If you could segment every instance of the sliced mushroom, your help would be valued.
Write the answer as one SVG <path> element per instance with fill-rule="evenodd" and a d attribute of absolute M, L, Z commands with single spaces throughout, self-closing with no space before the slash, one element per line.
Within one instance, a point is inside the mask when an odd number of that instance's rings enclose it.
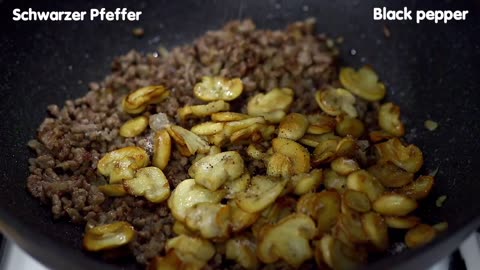
<path fill-rule="evenodd" d="M 108 184 L 104 185 L 98 186 L 98 188 L 101 192 L 107 196 L 112 197 L 121 197 L 127 195 L 127 193 L 124 188 L 122 184 Z"/>
<path fill-rule="evenodd" d="M 207 141 L 188 130 L 184 128 L 179 126 L 174 125 L 167 128 L 169 135 L 174 139 L 182 154 L 186 156 L 191 156 L 198 152 L 199 153 L 208 153 L 210 147 Z"/>
<path fill-rule="evenodd" d="M 320 169 L 315 169 L 307 173 L 299 174 L 292 177 L 291 179 L 291 183 L 293 186 L 293 193 L 297 195 L 302 195 L 309 192 L 316 190 L 320 185 L 322 183 L 323 177 L 322 170 Z"/>
<path fill-rule="evenodd" d="M 205 136 L 212 135 L 216 134 L 220 132 L 224 129 L 224 123 L 208 122 L 203 122 L 203 123 L 193 126 L 191 129 L 192 132 L 200 136 Z"/>
<path fill-rule="evenodd" d="M 206 239 L 227 239 L 229 235 L 230 219 L 231 210 L 229 206 L 218 203 L 204 202 L 196 204 L 186 210 L 186 214 L 185 223 L 189 229 L 199 231 L 201 236 Z"/>
<path fill-rule="evenodd" d="M 103 157 L 99 161 L 97 167 L 98 171 L 103 175 L 110 177 L 110 184 L 119 183 L 125 179 L 130 179 L 134 177 L 136 169 L 142 168 L 148 165 L 149 161 L 149 157 L 145 150 L 139 147 L 133 146 L 128 146 L 108 153 Z"/>
<path fill-rule="evenodd" d="M 249 100 L 247 107 L 248 114 L 254 116 L 262 116 L 268 121 L 272 123 L 278 123 L 285 117 L 286 113 L 290 106 L 293 101 L 294 91 L 288 88 L 275 88 L 264 94 L 258 94 Z"/>
<path fill-rule="evenodd" d="M 247 269 L 257 269 L 259 264 L 258 260 L 256 256 L 256 244 L 247 238 L 243 236 L 239 236 L 228 240 L 226 243 L 226 258 L 229 259 L 234 260 L 244 268 Z"/>
<path fill-rule="evenodd" d="M 358 138 L 362 136 L 365 132 L 365 128 L 364 124 L 361 120 L 347 116 L 346 116 L 339 118 L 341 119 L 336 126 L 336 130 L 337 134 L 343 137 L 347 136 L 349 135 L 355 137 L 353 138 Z"/>
<path fill-rule="evenodd" d="M 338 193 L 334 191 L 324 191 L 317 193 L 308 193 L 301 196 L 297 204 L 296 209 L 297 212 L 305 214 L 309 216 L 316 221 L 318 234 L 320 235 L 325 233 L 329 231 L 335 224 L 340 213 L 340 197 Z"/>
<path fill-rule="evenodd" d="M 348 175 L 353 172 L 359 170 L 360 168 L 359 164 L 353 159 L 344 157 L 339 157 L 332 161 L 330 165 L 332 169 L 333 170 L 337 173 L 341 175 Z"/>
<path fill-rule="evenodd" d="M 352 68 L 349 67 L 343 68 L 340 71 L 339 77 L 340 81 L 344 87 L 356 95 L 360 97 L 369 101 L 378 101 L 384 98 L 386 92 L 384 84 L 378 81 L 378 77 L 376 73 L 369 67 L 365 66 L 356 71 Z"/>
<path fill-rule="evenodd" d="M 230 110 L 230 104 L 222 100 L 210 102 L 209 103 L 201 105 L 186 106 L 178 110 L 178 115 L 181 121 L 184 121 L 190 118 L 199 118 L 209 116 L 214 113 L 226 111 Z"/>
<path fill-rule="evenodd" d="M 316 232 L 315 223 L 307 216 L 303 214 L 293 214 L 286 217 L 277 224 L 265 229 L 260 237 L 257 250 L 257 255 L 260 260 L 265 263 L 272 263 L 280 259 L 282 259 L 293 267 L 298 267 L 305 261 L 309 259 L 314 255 L 309 244 L 309 240 L 315 236 Z"/>
<path fill-rule="evenodd" d="M 242 94 L 243 90 L 243 84 L 240 78 L 227 79 L 219 76 L 214 77 L 204 76 L 201 82 L 197 83 L 194 88 L 194 95 L 201 100 L 206 101 L 213 101 L 220 100 L 229 101 L 233 100 L 237 98 Z"/>
<path fill-rule="evenodd" d="M 437 233 L 437 231 L 432 226 L 425 224 L 419 224 L 413 228 L 408 231 L 405 236 L 405 242 L 408 248 L 417 248 L 426 244 L 430 242 L 436 237 Z"/>
<path fill-rule="evenodd" d="M 378 180 L 365 170 L 360 170 L 350 174 L 347 178 L 347 187 L 350 189 L 362 192 L 366 194 L 370 200 L 372 202 L 376 201 L 381 195 L 384 191 L 384 188 Z"/>
<path fill-rule="evenodd" d="M 194 179 L 187 179 L 181 182 L 174 190 L 168 200 L 168 206 L 171 211 L 173 216 L 179 221 L 184 222 L 186 215 L 188 209 L 199 203 L 204 202 L 219 203 L 225 195 L 224 191 L 219 190 L 214 192 L 207 189 L 202 186 L 196 184 Z"/>
<path fill-rule="evenodd" d="M 307 117 L 309 124 L 307 131 L 308 134 L 319 135 L 331 132 L 335 129 L 336 123 L 335 118 L 332 117 L 324 114 L 309 114 L 311 115 L 307 115 Z"/>
<path fill-rule="evenodd" d="M 144 116 L 141 116 L 131 119 L 126 122 L 120 127 L 119 132 L 120 136 L 125 137 L 135 137 L 139 135 L 145 131 L 148 126 L 149 121 L 148 117 Z"/>
<path fill-rule="evenodd" d="M 373 204 L 373 209 L 377 212 L 384 215 L 397 216 L 404 216 L 408 214 L 414 210 L 419 206 L 416 201 L 404 195 L 392 193 L 388 194 L 384 194 L 375 200 Z"/>
<path fill-rule="evenodd" d="M 322 110 L 329 115 L 336 116 L 343 114 L 346 114 L 351 117 L 357 117 L 358 114 L 354 105 L 355 103 L 355 97 L 348 91 L 344 89 L 340 88 L 335 89 L 330 87 L 329 89 L 317 91 L 315 95 L 315 99 Z"/>
<path fill-rule="evenodd" d="M 309 125 L 308 120 L 306 116 L 298 113 L 290 113 L 280 122 L 279 127 L 278 138 L 284 138 L 296 141 L 297 140 L 303 137 L 306 132 Z"/>
<path fill-rule="evenodd" d="M 254 213 L 259 212 L 266 208 L 274 202 L 283 190 L 285 185 L 285 181 L 274 177 L 266 176 L 256 176 L 251 179 L 251 185 L 243 192 L 238 193 L 235 199 L 236 204 L 243 210 L 250 213 Z"/>
<path fill-rule="evenodd" d="M 396 166 L 392 162 L 382 163 L 376 164 L 367 169 L 369 173 L 370 173 L 377 179 L 386 187 L 394 188 L 403 186 L 413 181 L 414 174 L 406 171 Z"/>
<path fill-rule="evenodd" d="M 417 146 L 413 145 L 404 146 L 401 141 L 397 138 L 393 138 L 385 142 L 374 145 L 379 155 L 379 163 L 381 163 L 389 161 L 408 172 L 414 173 L 418 171 L 423 164 L 423 155 L 421 151 Z"/>
<path fill-rule="evenodd" d="M 87 230 L 83 239 L 83 245 L 86 250 L 91 251 L 98 251 L 111 249 L 119 247 L 127 244 L 132 241 L 135 237 L 136 233 L 133 227 L 129 223 L 125 222 L 116 222 L 110 224 L 100 225 Z"/>
<path fill-rule="evenodd" d="M 434 184 L 434 177 L 432 176 L 420 176 L 414 181 L 409 184 L 404 186 L 398 190 L 401 193 L 413 199 L 418 200 L 422 199 L 428 196 Z"/>
<path fill-rule="evenodd" d="M 167 130 L 163 129 L 156 132 L 153 139 L 154 141 L 154 146 L 153 153 L 152 164 L 162 170 L 165 169 L 169 162 L 171 154 L 171 139 L 169 134 Z"/>
<path fill-rule="evenodd" d="M 260 213 L 250 213 L 243 210 L 239 207 L 237 205 L 234 200 L 229 200 L 228 202 L 228 206 L 230 206 L 230 223 L 232 232 L 236 233 L 241 231 L 247 228 L 257 221 L 260 215 Z"/>
<path fill-rule="evenodd" d="M 159 203 L 165 201 L 169 197 L 170 193 L 170 188 L 169 183 L 167 179 L 161 170 L 156 167 L 145 167 L 137 170 L 134 178 L 126 180 L 123 180 L 123 185 L 125 189 L 129 194 L 137 196 L 144 196 L 148 200 L 154 203 Z"/>
<path fill-rule="evenodd" d="M 183 235 L 178 236 L 170 239 L 166 242 L 165 249 L 167 253 L 174 251 L 186 269 L 202 269 L 207 263 L 215 254 L 215 248 L 212 243 L 206 240 L 200 238 Z"/>
<path fill-rule="evenodd" d="M 296 142 L 288 139 L 280 138 L 276 138 L 272 140 L 272 148 L 274 152 L 282 154 L 288 157 L 292 163 L 293 167 L 293 173 L 297 174 L 309 172 L 310 168 L 310 154 L 307 149 L 302 146 Z"/>
<path fill-rule="evenodd" d="M 158 85 L 153 86 L 149 86 L 138 89 L 125 97 L 122 102 L 122 107 L 125 112 L 132 114 L 137 114 L 145 111 L 148 105 L 151 104 L 159 103 L 165 99 L 169 96 L 169 92 L 164 86 Z"/>
<path fill-rule="evenodd" d="M 405 216 L 401 217 L 395 216 L 388 216 L 386 217 L 385 218 L 386 223 L 390 228 L 399 229 L 409 229 L 414 227 L 420 223 L 420 218 L 413 216 Z"/>
<path fill-rule="evenodd" d="M 236 179 L 242 175 L 244 171 L 244 163 L 242 158 L 238 152 L 233 151 L 229 151 L 213 155 L 209 155 L 195 162 L 188 171 L 190 176 L 195 179 L 195 182 L 213 191 L 217 190 L 221 186 L 227 181 Z"/>
<path fill-rule="evenodd" d="M 238 121 L 246 119 L 252 117 L 248 115 L 240 113 L 232 112 L 220 112 L 216 113 L 213 113 L 211 116 L 211 120 L 217 122 L 223 122 Z"/>
<path fill-rule="evenodd" d="M 372 244 L 380 251 L 384 251 L 388 248 L 389 244 L 388 229 L 387 225 L 383 217 L 377 213 L 373 212 L 369 212 L 362 215 L 361 219 L 363 228 L 369 239 Z"/>
<path fill-rule="evenodd" d="M 378 113 L 379 125 L 382 129 L 395 136 L 404 136 L 405 132 L 404 124 L 402 122 L 400 118 L 400 107 L 390 102 L 381 105 Z"/>

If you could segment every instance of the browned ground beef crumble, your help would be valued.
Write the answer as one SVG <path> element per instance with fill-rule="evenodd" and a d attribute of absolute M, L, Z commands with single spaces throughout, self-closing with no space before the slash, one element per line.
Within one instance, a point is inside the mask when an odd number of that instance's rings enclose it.
<path fill-rule="evenodd" d="M 76 223 L 94 225 L 122 221 L 130 222 L 138 232 L 136 240 L 129 246 L 139 263 L 144 264 L 157 255 L 163 255 L 165 241 L 174 236 L 172 225 L 174 220 L 165 203 L 153 204 L 141 197 L 107 198 L 96 187 L 107 183 L 107 179 L 96 171 L 97 162 L 106 152 L 132 145 L 143 147 L 151 153 L 151 144 L 148 133 L 134 138 L 119 137 L 119 126 L 131 117 L 121 110 L 121 98 L 129 92 L 144 86 L 162 84 L 171 90 L 171 96 L 161 104 L 150 107 L 149 113 L 165 112 L 173 122 L 177 122 L 177 108 L 196 103 L 192 91 L 194 85 L 204 76 L 220 75 L 231 78 L 241 77 L 246 89 L 241 97 L 232 102 L 232 110 L 240 110 L 250 96 L 277 87 L 289 87 L 295 91 L 295 101 L 291 111 L 306 113 L 319 111 L 318 105 L 312 99 L 313 93 L 327 83 L 336 85 L 336 70 L 334 53 L 326 46 L 326 36 L 314 34 L 314 20 L 289 25 L 284 31 L 257 30 L 251 20 L 229 22 L 221 31 L 210 31 L 190 44 L 173 48 L 167 53 L 145 55 L 134 51 L 116 58 L 112 65 L 112 73 L 99 83 L 91 83 L 89 92 L 83 97 L 66 101 L 62 108 L 52 104 L 48 107 L 49 115 L 39 127 L 37 139 L 29 142 L 29 146 L 36 151 L 36 157 L 29 160 L 31 174 L 26 185 L 33 196 L 50 205 L 55 218 L 68 217 Z M 186 171 L 191 161 L 174 150 L 170 163 L 164 171 L 173 189 L 180 181 L 189 178 Z M 242 269 L 230 260 L 227 264 L 221 254 L 217 254 L 211 261 L 208 267 L 218 269 L 225 268 Z M 259 174 L 264 170 L 262 162 L 245 160 L 249 170 Z M 282 262 L 263 267 L 269 269 L 290 268 Z M 367 109 L 361 103 L 357 109 L 363 115 Z M 304 265 L 314 268 L 314 264 L 311 260 Z"/>

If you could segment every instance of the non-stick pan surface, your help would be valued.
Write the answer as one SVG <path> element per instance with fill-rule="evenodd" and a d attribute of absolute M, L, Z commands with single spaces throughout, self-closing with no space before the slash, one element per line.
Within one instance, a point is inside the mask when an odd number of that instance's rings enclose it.
<path fill-rule="evenodd" d="M 470 231 L 480 224 L 480 181 L 480 143 L 478 139 L 480 132 L 479 114 L 480 90 L 480 25 L 475 2 L 449 1 L 261 1 L 256 0 L 220 1 L 109 1 L 103 4 L 98 1 L 79 1 L 73 4 L 60 1 L 33 1 L 24 4 L 9 0 L 0 2 L 0 119 L 0 230 L 45 264 L 56 269 L 112 269 L 120 267 L 135 269 L 135 265 L 131 263 L 110 266 L 79 249 L 83 229 L 64 220 L 53 220 L 48 206 L 43 206 L 27 193 L 25 186 L 28 173 L 27 160 L 31 155 L 25 143 L 35 136 L 35 129 L 46 115 L 45 107 L 49 104 L 63 104 L 64 100 L 84 95 L 89 81 L 101 80 L 109 71 L 109 64 L 115 55 L 123 54 L 132 49 L 146 52 L 155 50 L 159 45 L 170 47 L 189 42 L 209 29 L 216 29 L 230 19 L 253 18 L 260 28 L 281 28 L 290 22 L 312 16 L 317 18 L 317 30 L 345 38 L 342 54 L 343 63 L 358 66 L 369 63 L 377 70 L 389 89 L 389 99 L 399 104 L 409 131 L 408 140 L 420 146 L 425 152 L 425 172 L 438 168 L 437 181 L 431 196 L 423 202 L 419 214 L 431 223 L 447 220 L 449 224 L 448 232 L 426 247 L 382 259 L 371 265 L 372 269 L 421 269 L 451 252 Z M 123 7 L 143 11 L 140 22 L 12 22 L 12 9 L 29 7 L 39 10 L 85 10 L 102 7 L 111 8 Z M 469 9 L 468 21 L 435 24 L 430 22 L 379 22 L 372 19 L 373 6 L 401 7 L 406 6 L 412 9 Z M 439 128 L 433 132 L 427 131 L 422 124 L 427 118 L 439 122 Z M 144 27 L 146 34 L 141 40 L 133 36 L 130 31 L 137 26 Z M 442 208 L 435 207 L 435 199 L 441 195 L 447 195 L 448 199 Z M 387 39 L 382 31 L 385 24 L 390 29 L 391 37 Z"/>

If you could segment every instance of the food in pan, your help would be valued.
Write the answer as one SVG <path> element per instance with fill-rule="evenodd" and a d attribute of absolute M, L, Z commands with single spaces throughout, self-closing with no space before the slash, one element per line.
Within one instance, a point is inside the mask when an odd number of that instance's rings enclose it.
<path fill-rule="evenodd" d="M 324 35 L 314 33 L 314 20 L 293 23 L 284 30 L 258 30 L 251 20 L 230 22 L 221 30 L 208 32 L 191 44 L 144 55 L 133 51 L 114 60 L 111 73 L 102 82 L 90 84 L 90 90 L 84 97 L 67 101 L 63 107 L 49 106 L 49 115 L 39 127 L 37 139 L 28 142 L 37 155 L 30 161 L 29 192 L 50 206 L 55 218 L 67 218 L 85 226 L 83 245 L 86 250 L 114 256 L 119 248 L 152 269 L 258 269 L 318 268 L 351 269 L 366 262 L 369 254 L 387 252 L 392 243 L 389 232 L 394 229 L 405 231 L 405 244 L 412 248 L 427 244 L 440 232 L 440 226 L 426 225 L 413 213 L 435 184 L 433 176 L 419 174 L 424 159 L 420 149 L 401 138 L 408 131 L 402 121 L 400 106 L 384 100 L 388 90 L 371 67 L 338 67 L 336 45 Z"/>

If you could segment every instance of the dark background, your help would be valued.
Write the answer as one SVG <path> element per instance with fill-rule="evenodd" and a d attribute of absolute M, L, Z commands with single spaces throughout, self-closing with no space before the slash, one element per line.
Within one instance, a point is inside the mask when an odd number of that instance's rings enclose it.
<path fill-rule="evenodd" d="M 342 58 L 345 64 L 357 65 L 370 64 L 375 68 L 387 85 L 389 98 L 400 105 L 409 133 L 408 140 L 420 146 L 425 152 L 425 172 L 439 168 L 436 186 L 429 199 L 422 202 L 421 214 L 431 223 L 449 221 L 449 232 L 431 245 L 417 251 L 405 253 L 377 266 L 381 269 L 393 265 L 417 269 L 449 253 L 466 234 L 480 224 L 479 184 L 477 179 L 480 174 L 479 141 L 480 91 L 480 24 L 477 1 L 258 1 L 118 1 L 33 1 L 29 3 L 0 0 L 0 113 L 2 121 L 0 128 L 0 229 L 41 260 L 59 268 L 96 268 L 103 264 L 84 259 L 91 256 L 80 251 L 81 229 L 64 220 L 54 221 L 47 206 L 42 206 L 26 192 L 27 160 L 31 154 L 25 143 L 35 136 L 35 129 L 46 115 L 45 107 L 49 104 L 62 104 L 67 99 L 78 97 L 86 93 L 88 82 L 101 80 L 109 72 L 111 59 L 132 49 L 150 53 L 160 46 L 170 47 L 191 41 L 207 30 L 221 27 L 227 20 L 252 17 L 260 28 L 283 28 L 287 23 L 313 16 L 317 18 L 317 30 L 335 36 L 343 36 Z M 139 22 L 103 22 L 99 21 L 67 22 L 15 22 L 11 21 L 13 8 L 28 9 L 40 10 L 86 10 L 104 7 L 111 9 L 122 7 L 143 11 Z M 375 22 L 372 18 L 372 9 L 375 5 L 396 8 L 407 6 L 411 9 L 470 9 L 466 21 L 435 24 L 431 22 Z M 441 125 L 433 132 L 427 131 L 422 125 L 428 118 L 436 121 Z M 445 193 L 448 198 L 443 208 L 435 208 L 435 199 Z M 143 27 L 146 35 L 140 39 L 131 34 L 134 27 Z M 385 25 L 391 30 L 391 37 L 387 39 L 382 31 Z"/>

